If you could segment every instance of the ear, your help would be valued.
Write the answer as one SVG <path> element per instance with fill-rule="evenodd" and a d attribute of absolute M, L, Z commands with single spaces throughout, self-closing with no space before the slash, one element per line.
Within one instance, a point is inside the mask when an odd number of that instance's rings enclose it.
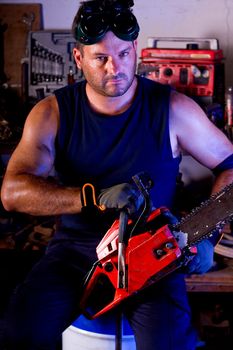
<path fill-rule="evenodd" d="M 137 50 L 138 42 L 139 41 L 135 40 L 133 41 L 133 45 L 135 49 L 136 52 Z"/>
<path fill-rule="evenodd" d="M 81 51 L 77 48 L 74 48 L 73 51 L 73 56 L 78 68 L 81 69 L 82 69 L 81 61 L 82 55 Z"/>

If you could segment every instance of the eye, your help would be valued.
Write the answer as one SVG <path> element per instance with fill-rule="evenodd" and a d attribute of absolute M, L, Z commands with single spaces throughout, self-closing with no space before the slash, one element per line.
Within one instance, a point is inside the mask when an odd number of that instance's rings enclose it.
<path fill-rule="evenodd" d="M 129 55 L 129 51 L 128 50 L 126 51 L 121 52 L 119 56 L 121 57 L 125 57 Z"/>
<path fill-rule="evenodd" d="M 108 56 L 98 56 L 97 55 L 96 60 L 102 63 L 106 62 L 108 58 L 106 57 Z"/>

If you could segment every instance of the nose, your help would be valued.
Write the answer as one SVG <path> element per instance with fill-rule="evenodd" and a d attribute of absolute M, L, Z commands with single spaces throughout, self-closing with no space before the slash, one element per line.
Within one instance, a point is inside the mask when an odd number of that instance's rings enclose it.
<path fill-rule="evenodd" d="M 108 74 L 110 74 L 114 75 L 118 74 L 119 70 L 119 63 L 116 58 L 110 57 L 109 57 L 106 63 L 106 69 Z"/>

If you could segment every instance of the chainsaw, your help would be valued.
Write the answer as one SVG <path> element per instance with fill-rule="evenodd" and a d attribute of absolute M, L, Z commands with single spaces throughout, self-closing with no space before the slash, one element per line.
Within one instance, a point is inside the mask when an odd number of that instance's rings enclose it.
<path fill-rule="evenodd" d="M 120 213 L 119 219 L 114 221 L 112 225 L 96 248 L 98 259 L 86 277 L 84 284 L 84 290 L 80 305 L 83 313 L 87 318 L 92 319 L 104 314 L 121 303 L 127 298 L 150 286 L 177 269 L 187 264 L 197 251 L 196 244 L 202 240 L 210 237 L 218 230 L 233 219 L 233 182 L 218 193 L 213 195 L 180 221 L 173 224 L 168 223 L 167 216 L 169 209 L 162 207 L 151 211 L 149 193 L 151 182 L 145 183 L 143 175 L 134 175 L 133 179 L 145 200 L 145 205 L 139 218 L 134 222 L 128 218 L 127 212 L 123 209 Z"/>

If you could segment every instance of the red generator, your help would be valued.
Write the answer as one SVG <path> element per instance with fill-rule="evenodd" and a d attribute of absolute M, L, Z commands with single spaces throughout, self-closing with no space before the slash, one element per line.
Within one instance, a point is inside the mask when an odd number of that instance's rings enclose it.
<path fill-rule="evenodd" d="M 195 99 L 200 105 L 205 106 L 216 104 L 224 105 L 224 95 L 225 87 L 223 53 L 219 48 L 219 44 L 217 39 L 194 38 L 160 38 L 152 37 L 148 39 L 148 47 L 142 49 L 141 53 L 140 62 L 138 65 L 138 74 L 159 82 L 173 86 L 176 90 L 185 94 Z"/>

